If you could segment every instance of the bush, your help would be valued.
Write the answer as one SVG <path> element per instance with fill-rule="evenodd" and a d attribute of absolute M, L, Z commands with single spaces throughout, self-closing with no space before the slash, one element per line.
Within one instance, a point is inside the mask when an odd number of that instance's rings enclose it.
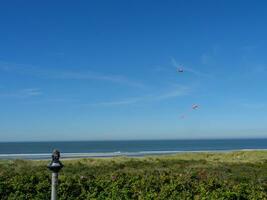
<path fill-rule="evenodd" d="M 65 166 L 61 172 L 59 177 L 58 196 L 59 200 L 107 199 L 121 200 L 134 199 L 171 199 L 254 199 L 267 199 L 267 162 L 253 163 L 229 163 L 209 162 L 201 160 L 184 161 L 176 158 L 166 159 L 162 156 L 155 159 L 150 158 L 146 159 L 121 158 L 115 159 L 83 159 L 79 161 L 64 161 Z M 50 179 L 51 174 L 45 167 L 47 163 L 43 161 L 13 161 L 13 162 L 0 162 L 0 200 L 6 200 L 49 199 L 51 190 Z M 249 169 L 244 173 L 243 169 Z"/>

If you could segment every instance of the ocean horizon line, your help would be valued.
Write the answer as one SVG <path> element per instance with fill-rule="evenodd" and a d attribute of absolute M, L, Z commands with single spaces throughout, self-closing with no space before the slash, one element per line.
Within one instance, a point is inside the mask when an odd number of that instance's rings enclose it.
<path fill-rule="evenodd" d="M 246 137 L 242 138 L 236 137 L 232 138 L 228 137 L 226 138 L 186 138 L 162 139 L 119 139 L 95 140 L 54 140 L 31 140 L 13 141 L 0 141 L 0 143 L 40 143 L 45 142 L 43 143 L 52 142 L 121 142 L 119 141 L 124 142 L 130 141 L 128 142 L 135 141 L 195 141 L 200 140 L 198 141 L 204 140 L 208 140 L 212 141 L 217 140 L 251 140 L 256 139 L 254 140 L 263 139 L 267 139 L 267 137 Z"/>

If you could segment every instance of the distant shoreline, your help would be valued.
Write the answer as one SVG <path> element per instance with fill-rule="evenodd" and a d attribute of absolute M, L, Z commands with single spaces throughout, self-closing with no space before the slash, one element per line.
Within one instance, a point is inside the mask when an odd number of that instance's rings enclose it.
<path fill-rule="evenodd" d="M 231 150 L 205 150 L 189 151 L 191 150 L 185 151 L 151 151 L 129 152 L 115 152 L 83 153 L 61 153 L 61 159 L 64 160 L 76 159 L 89 158 L 105 158 L 124 157 L 139 157 L 152 156 L 156 156 L 173 155 L 177 154 L 194 153 L 192 154 L 199 153 L 221 153 L 242 152 L 263 151 L 267 151 L 267 149 L 233 149 Z M 51 157 L 51 153 L 38 153 L 36 154 L 0 154 L 0 160 L 13 160 L 17 159 L 34 160 L 49 160 Z"/>

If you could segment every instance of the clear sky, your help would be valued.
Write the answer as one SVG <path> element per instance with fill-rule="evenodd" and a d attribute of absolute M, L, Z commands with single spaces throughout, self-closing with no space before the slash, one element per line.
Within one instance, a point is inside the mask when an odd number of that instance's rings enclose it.
<path fill-rule="evenodd" d="M 0 2 L 0 141 L 53 140 L 90 140 L 147 139 L 247 138 L 256 137 L 267 137 L 267 58 L 266 53 L 267 37 L 267 1 L 229 0 L 220 1 L 174 0 L 126 0 L 58 1 L 17 1 L 11 0 Z M 184 73 L 176 72 L 176 64 L 183 64 Z M 198 109 L 192 110 L 193 103 L 199 105 Z"/>

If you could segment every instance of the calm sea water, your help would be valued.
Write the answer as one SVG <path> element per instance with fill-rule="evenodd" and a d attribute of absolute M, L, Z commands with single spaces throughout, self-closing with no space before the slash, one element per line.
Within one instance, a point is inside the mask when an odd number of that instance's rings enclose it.
<path fill-rule="evenodd" d="M 53 149 L 59 149 L 62 153 L 62 158 L 81 157 L 105 157 L 125 155 L 128 156 L 139 156 L 157 154 L 167 154 L 188 151 L 224 151 L 250 149 L 267 149 L 267 139 L 227 139 L 223 140 L 151 140 L 129 141 L 88 141 L 66 142 L 10 142 L 0 143 L 0 159 L 13 159 L 17 158 L 30 159 L 45 159 L 49 158 Z"/>

